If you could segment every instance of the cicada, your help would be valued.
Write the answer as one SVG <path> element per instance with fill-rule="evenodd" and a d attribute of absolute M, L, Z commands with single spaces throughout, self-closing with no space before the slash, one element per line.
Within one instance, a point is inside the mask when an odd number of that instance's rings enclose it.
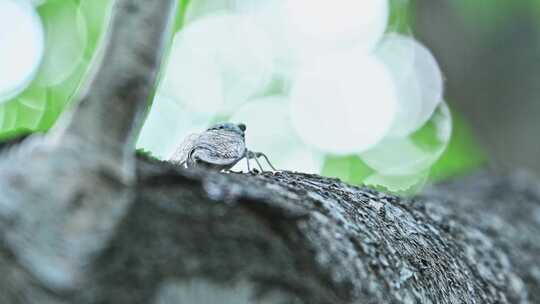
<path fill-rule="evenodd" d="M 277 171 L 268 158 L 264 153 L 251 151 L 246 148 L 245 136 L 246 124 L 220 123 L 213 126 L 201 133 L 192 134 L 186 137 L 172 156 L 170 161 L 184 167 L 205 167 L 220 170 L 229 170 L 244 158 L 246 160 L 248 172 L 252 172 L 250 164 L 250 160 L 254 160 L 261 172 L 265 172 L 258 158 L 263 158 L 273 171 Z"/>

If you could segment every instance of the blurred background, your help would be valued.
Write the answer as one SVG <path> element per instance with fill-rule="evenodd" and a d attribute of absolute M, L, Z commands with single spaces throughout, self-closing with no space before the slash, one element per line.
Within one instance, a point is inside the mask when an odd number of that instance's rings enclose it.
<path fill-rule="evenodd" d="M 414 32 L 417 38 L 425 43 L 435 53 L 447 79 L 445 96 L 471 127 L 476 140 L 482 148 L 493 167 L 507 169 L 524 168 L 540 174 L 540 1 L 530 0 L 511 1 L 497 0 L 481 0 L 477 1 L 457 0 L 426 0 L 416 2 L 414 9 Z"/>
<path fill-rule="evenodd" d="M 166 161 L 188 134 L 202 131 L 214 123 L 224 121 L 247 123 L 247 146 L 252 150 L 265 152 L 277 168 L 334 176 L 355 184 L 363 183 L 402 193 L 414 193 L 425 184 L 458 175 L 486 166 L 502 170 L 524 168 L 540 174 L 540 2 L 536 0 L 509 1 L 505 0 L 335 0 L 193 0 L 180 2 L 175 23 L 175 30 L 157 89 L 137 144 L 138 151 Z M 110 0 L 0 0 L 0 141 L 25 133 L 47 131 L 72 102 L 93 64 L 106 24 Z"/>

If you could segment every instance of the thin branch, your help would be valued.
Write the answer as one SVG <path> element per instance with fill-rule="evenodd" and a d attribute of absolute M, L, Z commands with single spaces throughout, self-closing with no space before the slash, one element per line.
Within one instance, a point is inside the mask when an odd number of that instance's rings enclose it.
<path fill-rule="evenodd" d="M 102 59 L 87 88 L 83 91 L 81 100 L 70 117 L 60 124 L 60 129 L 64 135 L 81 139 L 92 145 L 98 145 L 102 151 L 112 152 L 122 159 L 126 152 L 131 152 L 134 148 L 136 132 L 140 129 L 144 112 L 155 84 L 165 47 L 169 39 L 177 4 L 177 0 L 117 0 L 111 16 L 110 30 L 105 39 Z"/>

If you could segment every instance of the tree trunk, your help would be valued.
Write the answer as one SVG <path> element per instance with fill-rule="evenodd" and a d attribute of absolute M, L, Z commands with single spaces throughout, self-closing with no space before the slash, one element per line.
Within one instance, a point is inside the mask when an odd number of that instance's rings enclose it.
<path fill-rule="evenodd" d="M 405 199 L 315 175 L 287 172 L 265 173 L 257 175 L 183 169 L 169 163 L 133 157 L 134 137 L 157 74 L 176 0 L 117 0 L 113 12 L 110 33 L 95 77 L 75 108 L 63 116 L 61 123 L 45 136 L 34 136 L 0 150 L 0 303 L 353 303 L 540 303 L 540 183 L 519 173 L 503 177 L 485 173 L 434 187 L 416 199 Z"/>

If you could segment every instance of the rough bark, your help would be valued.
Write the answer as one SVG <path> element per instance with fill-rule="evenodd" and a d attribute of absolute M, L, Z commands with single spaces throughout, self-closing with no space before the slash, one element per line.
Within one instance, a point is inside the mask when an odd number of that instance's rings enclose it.
<path fill-rule="evenodd" d="M 101 283 L 89 294 L 120 298 L 122 302 L 150 302 L 163 285 L 168 286 L 173 282 L 183 295 L 192 280 L 207 280 L 209 286 L 225 286 L 231 288 L 236 284 L 252 283 L 258 294 L 273 296 L 276 290 L 287 299 L 287 303 L 536 303 L 540 298 L 540 278 L 538 270 L 540 263 L 540 183 L 520 176 L 496 177 L 485 174 L 442 186 L 417 199 L 404 199 L 363 188 L 354 187 L 336 180 L 313 175 L 285 172 L 257 176 L 184 171 L 168 164 L 140 161 L 139 166 L 139 183 L 136 202 L 123 223 L 109 249 L 98 262 L 94 281 Z"/>
<path fill-rule="evenodd" d="M 132 157 L 133 135 L 141 124 L 138 120 L 155 79 L 169 22 L 166 15 L 174 9 L 174 0 L 117 0 L 113 15 L 111 32 L 97 76 L 74 111 L 64 116 L 62 124 L 43 137 L 34 136 L 0 150 L 0 303 L 253 303 L 467 303 L 536 303 L 540 301 L 540 185 L 534 179 L 516 175 L 501 178 L 486 174 L 435 187 L 419 198 L 406 199 L 343 183 L 338 180 L 300 173 L 280 172 L 256 175 L 182 169 L 172 164 Z M 146 27 L 138 33 L 132 26 Z"/>
<path fill-rule="evenodd" d="M 4 255 L 10 247 L 5 248 L 0 268 L 5 275 L 1 281 L 2 303 L 17 303 L 26 294 L 36 303 L 63 302 L 72 303 L 172 303 L 160 301 L 166 293 L 170 299 L 193 299 L 194 288 L 203 288 L 201 295 L 214 293 L 220 288 L 235 291 L 246 286 L 253 296 L 266 303 L 537 303 L 540 297 L 540 182 L 517 174 L 502 178 L 485 173 L 435 187 L 416 199 L 405 199 L 363 188 L 351 186 L 334 179 L 291 172 L 266 173 L 259 175 L 231 174 L 203 171 L 190 171 L 157 161 L 139 160 L 137 186 L 134 190 L 136 198 L 105 249 L 88 267 L 90 276 L 74 293 L 60 293 L 37 282 L 17 262 L 16 257 Z M 201 300 L 180 303 L 244 303 L 234 298 L 229 302 L 205 302 Z"/>

